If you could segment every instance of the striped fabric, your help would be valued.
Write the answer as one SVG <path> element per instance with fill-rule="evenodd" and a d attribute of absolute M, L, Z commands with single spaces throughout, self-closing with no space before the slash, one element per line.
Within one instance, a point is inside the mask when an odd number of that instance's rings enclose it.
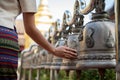
<path fill-rule="evenodd" d="M 10 29 L 9 29 L 5 27 L 0 26 L 0 80 L 17 80 L 17 76 L 16 71 L 18 63 L 18 54 L 19 50 L 18 39 L 17 34 L 14 30 Z"/>

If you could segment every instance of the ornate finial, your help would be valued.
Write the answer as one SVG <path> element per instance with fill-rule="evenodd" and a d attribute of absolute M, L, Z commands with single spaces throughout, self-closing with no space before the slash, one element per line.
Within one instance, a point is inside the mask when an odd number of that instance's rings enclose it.
<path fill-rule="evenodd" d="M 65 33 L 79 32 L 81 27 L 82 28 L 83 27 L 83 18 L 85 17 L 79 12 L 80 11 L 80 3 L 79 0 L 76 0 L 74 5 L 74 13 L 73 13 L 73 17 L 71 17 L 71 13 L 68 10 L 65 11 L 63 16 L 63 23 L 62 26 L 64 29 L 65 30 Z M 81 30 L 83 30 L 81 29 Z"/>
<path fill-rule="evenodd" d="M 80 14 L 84 14 L 85 15 L 92 11 L 95 7 L 95 4 L 96 0 L 90 0 L 88 5 L 85 4 L 87 3 L 83 0 L 78 0 L 78 1 L 80 5 Z"/>
<path fill-rule="evenodd" d="M 83 26 L 83 20 L 84 16 L 79 12 L 80 10 L 80 4 L 79 0 L 76 0 L 74 7 L 74 16 L 76 17 L 73 17 L 75 21 L 74 20 L 74 24 L 76 28 L 81 26 L 82 24 Z"/>
<path fill-rule="evenodd" d="M 63 20 L 62 25 L 61 35 L 62 37 L 66 37 L 66 36 L 69 32 L 70 31 L 66 29 L 69 27 L 67 23 L 68 22 L 71 20 L 71 13 L 67 10 L 66 10 L 63 15 L 63 19 L 62 22 Z"/>
<path fill-rule="evenodd" d="M 96 5 L 95 9 L 96 13 L 99 13 L 104 12 L 105 6 L 105 0 L 96 0 Z"/>
<path fill-rule="evenodd" d="M 45 5 L 43 6 L 47 5 L 48 7 L 48 0 L 41 0 L 40 3 L 40 5 Z"/>
<path fill-rule="evenodd" d="M 54 37 L 55 42 L 57 42 L 57 41 L 61 36 L 61 34 L 60 29 L 61 31 L 60 27 L 61 29 L 60 23 L 60 19 L 57 19 L 55 23 L 55 29 L 53 37 Z"/>

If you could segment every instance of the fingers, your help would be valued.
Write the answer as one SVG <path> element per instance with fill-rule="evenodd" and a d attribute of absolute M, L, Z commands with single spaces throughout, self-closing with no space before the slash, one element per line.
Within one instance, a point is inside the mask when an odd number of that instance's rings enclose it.
<path fill-rule="evenodd" d="M 75 53 L 78 51 L 76 50 L 65 46 L 65 49 L 71 51 Z"/>
<path fill-rule="evenodd" d="M 67 53 L 65 53 L 64 58 L 71 59 L 77 59 L 77 57 L 69 54 Z"/>
<path fill-rule="evenodd" d="M 54 54 L 59 57 L 70 59 L 77 59 L 77 51 L 74 49 L 72 49 L 68 47 L 64 46 L 59 46 L 61 47 L 57 47 L 55 50 L 55 53 Z"/>
<path fill-rule="evenodd" d="M 64 56 L 70 59 L 76 59 L 77 57 L 77 53 L 72 51 L 68 49 L 67 48 L 64 52 Z"/>
<path fill-rule="evenodd" d="M 66 51 L 68 52 L 69 51 L 71 55 L 77 56 L 77 50 L 67 47 L 65 47 Z"/>
<path fill-rule="evenodd" d="M 76 57 L 77 55 L 77 53 L 74 53 L 70 51 L 66 50 L 65 49 L 65 54 L 72 55 L 70 56 Z"/>

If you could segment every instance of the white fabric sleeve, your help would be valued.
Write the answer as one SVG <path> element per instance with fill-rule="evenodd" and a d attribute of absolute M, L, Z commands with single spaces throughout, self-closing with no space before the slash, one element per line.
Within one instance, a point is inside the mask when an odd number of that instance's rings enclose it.
<path fill-rule="evenodd" d="M 37 0 L 19 0 L 22 13 L 23 12 L 37 12 L 36 1 Z"/>

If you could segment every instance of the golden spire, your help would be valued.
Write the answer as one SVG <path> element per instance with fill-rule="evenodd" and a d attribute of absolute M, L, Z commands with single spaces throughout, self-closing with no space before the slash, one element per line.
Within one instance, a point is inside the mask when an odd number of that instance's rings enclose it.
<path fill-rule="evenodd" d="M 52 22 L 52 15 L 49 10 L 48 5 L 48 0 L 40 0 L 40 5 L 39 3 L 38 11 L 35 16 L 36 16 L 36 25 L 39 24 L 51 24 Z"/>

